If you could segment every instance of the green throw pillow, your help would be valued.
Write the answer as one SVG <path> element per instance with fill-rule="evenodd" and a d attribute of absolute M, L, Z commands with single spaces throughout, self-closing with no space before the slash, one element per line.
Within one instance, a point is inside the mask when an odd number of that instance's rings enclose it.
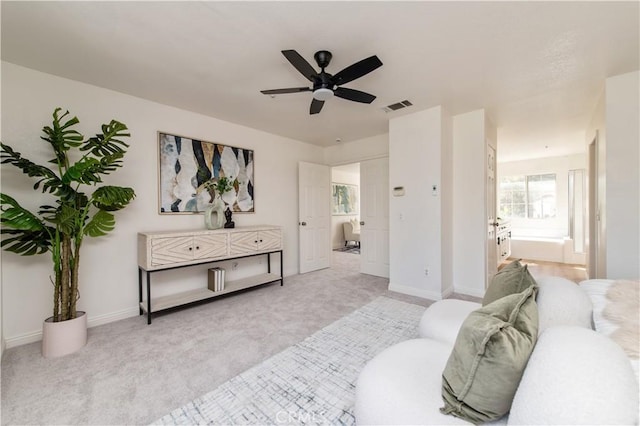
<path fill-rule="evenodd" d="M 527 265 L 523 265 L 516 259 L 494 275 L 485 293 L 482 304 L 484 306 L 507 295 L 522 292 L 527 288 L 536 284 L 535 280 L 528 271 Z"/>
<path fill-rule="evenodd" d="M 446 405 L 440 411 L 445 414 L 450 414 L 475 424 L 484 423 L 498 419 L 508 412 L 523 373 L 536 342 L 538 333 L 538 314 L 535 299 L 537 287 L 531 286 L 522 292 L 506 296 L 471 313 L 463 323 L 443 373 L 443 384 L 442 395 Z"/>

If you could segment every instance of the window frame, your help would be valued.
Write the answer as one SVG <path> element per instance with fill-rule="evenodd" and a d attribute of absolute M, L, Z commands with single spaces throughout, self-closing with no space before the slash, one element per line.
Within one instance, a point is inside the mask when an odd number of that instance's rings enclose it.
<path fill-rule="evenodd" d="M 558 180 L 557 173 L 538 173 L 536 174 L 523 174 L 502 176 L 498 183 L 498 215 L 510 218 L 537 220 L 555 220 L 558 216 L 557 208 L 558 196 Z M 530 182 L 543 181 L 542 177 L 553 176 L 553 205 L 550 207 L 554 214 L 544 217 L 544 204 L 541 200 L 542 217 L 533 217 L 533 210 L 530 206 L 536 201 L 531 201 L 533 190 L 530 189 Z M 512 180 L 506 183 L 518 184 L 522 182 L 523 188 L 518 190 L 509 189 L 511 201 L 507 204 L 503 204 L 503 198 L 505 191 L 502 187 L 506 180 Z M 513 194 L 521 191 L 524 195 L 524 202 L 514 204 L 513 199 Z M 539 198 L 543 200 L 551 194 L 542 192 L 542 194 Z M 523 216 L 513 216 L 514 211 L 523 212 Z M 505 215 L 505 205 L 509 207 L 510 215 Z M 514 206 L 520 206 L 524 203 L 524 209 L 514 209 Z"/>

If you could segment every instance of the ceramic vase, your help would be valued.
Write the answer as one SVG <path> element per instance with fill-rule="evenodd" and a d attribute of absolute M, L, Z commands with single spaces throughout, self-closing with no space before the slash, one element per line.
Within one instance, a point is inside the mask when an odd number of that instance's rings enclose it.
<path fill-rule="evenodd" d="M 224 213 L 225 205 L 224 201 L 220 197 L 216 197 L 213 203 L 208 206 L 204 213 L 205 225 L 207 229 L 218 229 L 223 227 L 225 219 Z"/>

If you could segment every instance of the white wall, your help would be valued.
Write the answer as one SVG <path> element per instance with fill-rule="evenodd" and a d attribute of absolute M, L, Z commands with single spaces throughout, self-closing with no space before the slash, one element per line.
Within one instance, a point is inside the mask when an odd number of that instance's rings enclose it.
<path fill-rule="evenodd" d="M 343 223 L 353 219 L 359 219 L 359 212 L 358 214 L 348 215 L 332 215 L 331 222 L 331 229 L 332 249 L 343 247 L 345 242 L 344 238 Z M 333 183 L 340 183 L 357 185 L 360 188 L 360 173 L 353 173 L 332 168 L 331 173 Z M 358 197 L 358 213 L 360 210 L 359 204 L 360 200 L 360 197 Z"/>
<path fill-rule="evenodd" d="M 454 222 L 453 218 L 454 210 L 454 169 L 453 146 L 453 125 L 452 118 L 446 109 L 443 108 L 441 115 L 441 129 L 442 133 L 441 146 L 441 176 L 440 187 L 438 192 L 441 202 L 440 208 L 441 212 L 441 239 L 440 243 L 441 247 L 441 281 L 440 292 L 443 298 L 449 296 L 454 290 L 453 254 L 454 246 Z"/>
<path fill-rule="evenodd" d="M 450 256 L 450 253 L 443 253 L 442 235 L 448 235 L 451 231 L 442 227 L 450 225 L 442 220 L 442 190 L 443 186 L 442 167 L 451 167 L 443 155 L 443 143 L 450 143 L 447 139 L 447 130 L 443 130 L 443 121 L 447 121 L 446 114 L 441 107 L 435 107 L 430 109 L 391 119 L 389 130 L 389 182 L 391 188 L 400 186 L 405 188 L 405 195 L 401 197 L 390 197 L 390 290 L 435 300 L 443 298 L 442 288 L 451 288 L 451 283 L 443 281 L 451 275 L 447 272 L 443 272 L 443 256 Z M 432 185 L 437 185 L 437 194 L 432 196 Z M 452 180 L 447 176 L 446 181 Z M 425 269 L 429 271 L 427 276 Z"/>
<path fill-rule="evenodd" d="M 256 214 L 233 214 L 236 226 L 266 224 L 283 225 L 284 243 L 284 275 L 297 274 L 298 262 L 297 210 L 297 175 L 298 161 L 316 161 L 324 155 L 321 148 L 278 136 L 93 86 L 53 76 L 3 62 L 2 67 L 2 140 L 33 160 L 45 163 L 51 156 L 44 142 L 39 139 L 43 125 L 50 124 L 52 111 L 58 106 L 68 109 L 81 120 L 77 129 L 87 137 L 91 136 L 99 129 L 99 125 L 114 118 L 127 124 L 132 135 L 129 141 L 131 146 L 124 160 L 124 167 L 107 178 L 110 184 L 132 186 L 138 195 L 130 206 L 116 214 L 117 227 L 108 237 L 85 240 L 80 270 L 81 292 L 79 308 L 88 312 L 90 326 L 138 314 L 136 235 L 141 231 L 180 229 L 204 229 L 203 215 L 158 215 L 158 169 L 157 130 L 255 150 Z M 4 336 L 9 347 L 39 339 L 42 321 L 51 314 L 52 287 L 49 281 L 51 261 L 47 254 L 25 258 L 4 252 L 2 258 L 3 316 Z M 153 274 L 155 295 L 173 291 L 175 286 L 194 287 L 205 286 L 206 276 L 205 266 Z M 42 198 L 34 196 L 33 181 L 13 168 L 2 167 L 3 191 L 14 196 L 27 207 L 34 208 L 42 204 Z M 263 267 L 256 258 L 251 267 Z"/>
<path fill-rule="evenodd" d="M 324 149 L 324 155 L 325 163 L 333 166 L 353 163 L 373 159 L 380 158 L 388 156 L 389 150 L 389 134 L 379 135 L 350 142 L 337 144 Z"/>
<path fill-rule="evenodd" d="M 482 297 L 485 289 L 487 247 L 486 242 L 487 234 L 486 211 L 486 148 L 488 136 L 495 138 L 488 128 L 485 110 L 478 110 L 467 113 L 453 116 L 453 246 L 453 281 L 455 292 Z"/>
<path fill-rule="evenodd" d="M 568 176 L 570 170 L 587 168 L 587 160 L 586 153 L 565 156 L 541 158 L 519 161 L 498 163 L 498 183 L 502 177 L 516 175 L 556 174 L 556 217 L 547 219 L 511 218 L 512 234 L 517 237 L 563 237 L 568 236 L 568 216 L 569 212 L 568 193 Z"/>
<path fill-rule="evenodd" d="M 607 131 L 606 146 L 606 234 L 606 277 L 612 279 L 640 279 L 640 123 L 640 72 L 636 71 L 606 79 L 605 91 L 606 127 Z"/>

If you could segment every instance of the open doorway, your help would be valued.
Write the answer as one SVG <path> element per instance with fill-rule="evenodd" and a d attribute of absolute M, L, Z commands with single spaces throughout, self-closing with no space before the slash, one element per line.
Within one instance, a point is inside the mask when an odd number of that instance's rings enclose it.
<path fill-rule="evenodd" d="M 552 157 L 533 158 L 525 160 L 498 163 L 498 216 L 510 224 L 510 258 L 552 263 L 558 266 L 578 269 L 585 275 L 586 253 L 585 243 L 586 231 L 586 179 L 587 157 L 586 152 Z"/>
<path fill-rule="evenodd" d="M 366 160 L 356 163 L 332 167 L 332 179 L 334 184 L 338 184 L 340 192 L 336 189 L 331 200 L 333 212 L 331 220 L 332 225 L 332 246 L 339 250 L 332 251 L 333 267 L 337 265 L 335 254 L 348 255 L 350 269 L 366 274 L 385 278 L 389 278 L 389 171 L 388 158 L 384 157 Z M 345 222 L 360 224 L 360 231 L 358 236 L 345 236 Z M 348 203 L 343 199 L 348 184 L 350 186 L 352 197 Z M 348 253 L 344 251 L 344 247 L 350 248 Z"/>
<path fill-rule="evenodd" d="M 360 162 L 331 167 L 331 205 L 332 216 L 331 221 L 331 242 L 333 253 L 333 264 L 355 270 L 360 270 L 360 252 L 361 248 L 360 229 Z"/>

